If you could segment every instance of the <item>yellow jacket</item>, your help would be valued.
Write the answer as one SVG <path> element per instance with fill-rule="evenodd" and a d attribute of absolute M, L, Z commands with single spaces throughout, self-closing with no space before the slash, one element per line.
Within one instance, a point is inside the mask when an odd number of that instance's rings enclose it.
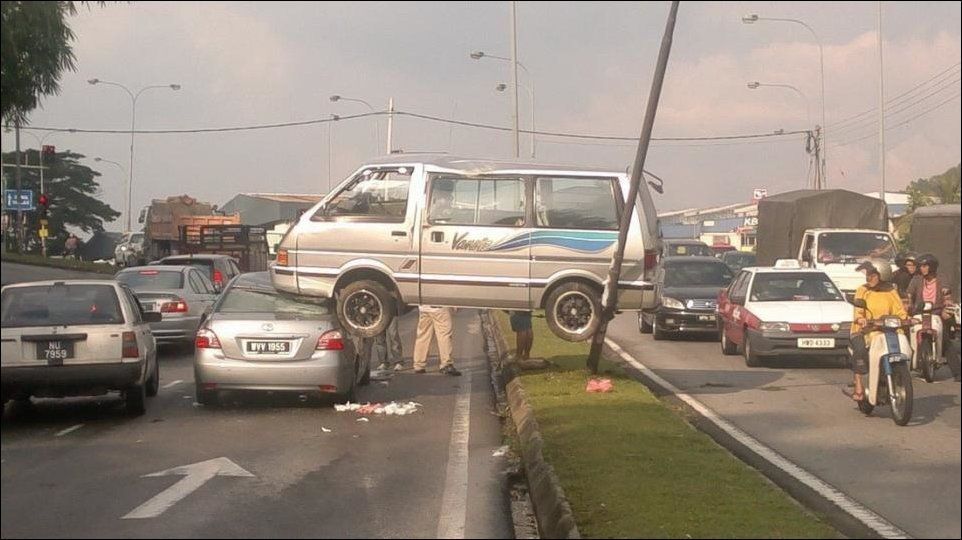
<path fill-rule="evenodd" d="M 860 286 L 855 293 L 855 299 L 864 299 L 867 304 L 866 308 L 855 308 L 852 329 L 852 334 L 856 334 L 861 330 L 861 326 L 856 322 L 862 317 L 868 320 L 881 318 L 887 316 L 897 316 L 902 319 L 909 318 L 898 292 L 897 288 L 888 284 L 883 284 L 874 290 L 865 285 Z"/>

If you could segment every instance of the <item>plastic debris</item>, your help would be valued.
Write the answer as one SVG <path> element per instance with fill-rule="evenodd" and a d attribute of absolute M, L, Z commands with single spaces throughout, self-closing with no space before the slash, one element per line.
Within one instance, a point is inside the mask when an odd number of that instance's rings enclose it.
<path fill-rule="evenodd" d="M 370 379 L 374 381 L 384 381 L 391 380 L 395 373 L 391 370 L 384 369 L 382 370 L 375 370 L 371 371 L 370 375 Z"/>
<path fill-rule="evenodd" d="M 321 427 L 322 432 L 326 433 L 330 433 L 333 431 L 330 429 L 325 427 Z"/>
<path fill-rule="evenodd" d="M 356 420 L 358 422 L 369 422 L 369 419 L 366 417 L 361 417 Z"/>
<path fill-rule="evenodd" d="M 367 403 L 363 405 L 356 403 L 348 403 L 341 405 L 335 405 L 336 412 L 355 412 L 360 415 L 372 415 L 403 416 L 415 413 L 422 405 L 416 402 L 391 402 L 386 404 L 376 403 Z"/>
<path fill-rule="evenodd" d="M 495 450 L 492 454 L 492 457 L 502 457 L 506 455 L 509 449 L 509 446 L 505 445 L 504 445 Z"/>
<path fill-rule="evenodd" d="M 612 392 L 614 388 L 612 381 L 609 379 L 590 379 L 587 384 L 586 388 L 586 392 L 591 393 L 605 393 Z"/>

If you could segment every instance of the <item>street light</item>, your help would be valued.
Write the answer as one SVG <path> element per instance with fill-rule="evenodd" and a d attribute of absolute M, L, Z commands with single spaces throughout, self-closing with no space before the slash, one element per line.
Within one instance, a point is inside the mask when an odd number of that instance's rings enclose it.
<path fill-rule="evenodd" d="M 99 163 L 100 162 L 108 163 L 113 165 L 120 169 L 124 176 L 127 177 L 127 170 L 120 163 L 99 157 L 95 157 L 94 161 Z M 130 226 L 130 218 L 129 214 L 125 217 L 128 224 L 125 232 L 129 232 Z M 130 209 L 129 203 L 127 206 L 127 212 L 129 213 Z"/>
<path fill-rule="evenodd" d="M 376 110 L 365 100 L 357 98 L 350 98 L 335 94 L 330 96 L 329 99 L 332 102 L 344 101 L 347 102 L 356 102 L 365 105 L 372 113 L 376 113 Z M 378 116 L 373 116 L 374 124 L 375 146 L 375 155 L 378 155 L 378 149 L 380 144 L 378 120 Z"/>
<path fill-rule="evenodd" d="M 753 90 L 763 87 L 784 88 L 792 91 L 803 99 L 806 105 L 808 124 L 811 127 L 810 104 L 808 98 L 796 87 L 792 85 L 780 83 L 762 83 L 757 81 L 747 82 L 747 88 Z"/>
<path fill-rule="evenodd" d="M 166 88 L 176 91 L 181 90 L 181 85 L 177 84 L 152 85 L 141 88 L 135 93 L 125 86 L 119 83 L 92 78 L 87 81 L 91 85 L 103 84 L 118 87 L 124 90 L 128 94 L 131 99 L 131 126 L 130 133 L 131 137 L 130 150 L 130 164 L 128 172 L 128 179 L 126 205 L 126 221 L 125 232 L 130 232 L 131 228 L 131 197 L 133 180 L 134 164 L 134 145 L 136 105 L 138 99 L 143 92 L 151 89 Z"/>
<path fill-rule="evenodd" d="M 516 64 L 525 74 L 527 78 L 529 86 L 526 88 L 531 96 L 531 108 L 532 119 L 534 116 L 534 89 L 533 78 L 530 72 L 522 62 L 518 61 Z M 470 59 L 479 60 L 486 58 L 503 61 L 511 63 L 511 59 L 506 57 L 486 53 L 483 51 L 475 51 L 469 54 Z M 531 132 L 531 140 L 532 158 L 535 154 L 535 134 Z M 519 86 L 524 86 L 519 84 Z"/>
<path fill-rule="evenodd" d="M 527 91 L 529 97 L 531 116 L 531 140 L 530 144 L 531 154 L 531 158 L 535 158 L 535 116 L 534 95 L 532 90 L 529 86 L 519 83 L 519 87 Z M 494 88 L 499 92 L 504 92 L 509 86 L 505 83 L 500 83 Z"/>
<path fill-rule="evenodd" d="M 827 184 L 827 162 L 825 138 L 826 129 L 825 106 L 824 61 L 824 54 L 822 41 L 812 27 L 803 21 L 797 19 L 761 17 L 757 14 L 752 13 L 742 17 L 741 21 L 745 24 L 753 24 L 759 21 L 786 22 L 800 25 L 806 28 L 813 36 L 819 48 L 821 100 L 821 115 L 822 161 L 821 165 L 822 171 L 822 181 Z M 820 188 L 825 186 L 816 186 Z"/>

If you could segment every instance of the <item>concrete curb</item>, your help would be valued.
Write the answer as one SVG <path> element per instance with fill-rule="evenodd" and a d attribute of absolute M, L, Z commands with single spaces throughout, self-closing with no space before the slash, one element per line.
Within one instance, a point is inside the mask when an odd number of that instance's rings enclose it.
<path fill-rule="evenodd" d="M 559 479 L 550 464 L 544 459 L 542 451 L 544 444 L 534 412 L 528 401 L 519 377 L 513 367 L 503 363 L 507 349 L 507 344 L 499 326 L 488 311 L 482 314 L 483 328 L 492 336 L 497 352 L 497 357 L 501 363 L 501 377 L 498 383 L 504 386 L 512 419 L 522 447 L 522 461 L 537 521 L 543 538 L 574 539 L 581 539 L 569 502 L 566 498 Z"/>

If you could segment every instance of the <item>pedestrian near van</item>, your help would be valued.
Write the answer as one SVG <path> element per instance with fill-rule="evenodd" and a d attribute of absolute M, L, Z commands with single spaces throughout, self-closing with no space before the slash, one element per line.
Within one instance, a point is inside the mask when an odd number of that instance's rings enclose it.
<path fill-rule="evenodd" d="M 432 341 L 432 336 L 436 337 L 440 358 L 440 373 L 451 376 L 460 376 L 461 372 L 455 368 L 452 357 L 453 349 L 453 309 L 448 307 L 430 306 L 420 306 L 414 351 L 413 367 L 416 374 L 422 374 L 426 372 L 427 358 Z"/>
<path fill-rule="evenodd" d="M 511 328 L 516 334 L 516 360 L 523 361 L 529 360 L 534 339 L 532 325 L 532 313 L 529 311 L 512 311 L 510 314 L 510 322 Z"/>

